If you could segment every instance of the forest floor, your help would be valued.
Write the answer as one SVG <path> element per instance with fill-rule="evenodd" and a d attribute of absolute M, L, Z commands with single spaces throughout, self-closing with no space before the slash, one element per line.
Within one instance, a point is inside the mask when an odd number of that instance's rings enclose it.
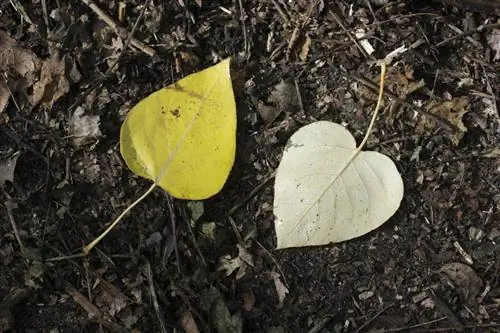
<path fill-rule="evenodd" d="M 473 11 L 429 1 L 226 0 L 128 1 L 4 1 L 0 5 L 0 332 L 262 332 L 266 333 L 389 332 L 500 332 L 500 97 L 500 29 L 499 12 Z M 386 154 L 397 164 L 406 188 L 400 208 L 385 225 L 357 239 L 321 247 L 276 250 L 273 211 L 273 172 L 278 165 L 287 140 L 298 128 L 317 120 L 330 120 L 346 126 L 360 143 L 374 110 L 379 72 L 376 60 L 403 46 L 408 49 L 394 60 L 388 71 L 383 108 L 366 148 Z M 119 129 L 129 109 L 147 95 L 187 75 L 213 65 L 228 56 L 238 64 L 234 77 L 238 109 L 237 160 L 223 190 L 211 199 L 194 203 L 173 199 L 158 188 L 138 206 L 86 257 L 51 262 L 46 259 L 72 254 L 93 239 L 151 184 L 127 169 L 119 153 Z M 237 273 L 226 275 L 219 265 L 224 258 L 238 265 Z M 239 241 L 231 222 L 243 239 Z"/>

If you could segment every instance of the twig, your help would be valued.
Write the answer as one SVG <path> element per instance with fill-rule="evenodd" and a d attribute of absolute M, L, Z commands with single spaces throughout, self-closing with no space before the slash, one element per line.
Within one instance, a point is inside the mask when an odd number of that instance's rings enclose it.
<path fill-rule="evenodd" d="M 482 48 L 482 44 L 471 37 L 469 36 L 465 36 L 468 41 L 472 43 L 475 47 L 480 48 Z M 464 32 L 465 31 L 463 31 L 457 27 L 451 24 L 447 24 L 448 27 L 455 32 L 463 36 Z"/>
<path fill-rule="evenodd" d="M 440 18 L 442 17 L 438 15 L 431 13 L 413 13 L 415 14 L 410 14 L 391 17 L 390 19 L 385 20 L 374 23 L 364 25 L 365 28 L 377 27 L 384 24 L 389 23 L 400 20 L 404 18 L 409 18 L 421 16 L 430 16 Z M 340 31 L 332 32 L 332 35 L 343 35 L 349 32 L 349 33 L 353 33 L 359 28 L 351 28 L 346 30 Z"/>
<path fill-rule="evenodd" d="M 360 326 L 354 333 L 360 333 L 363 329 L 369 325 L 378 317 L 388 309 L 392 307 L 395 304 L 391 303 L 382 309 L 378 312 L 371 318 Z"/>
<path fill-rule="evenodd" d="M 175 252 L 177 270 L 179 274 L 181 273 L 180 266 L 180 257 L 177 244 L 176 220 L 175 212 L 175 208 L 173 204 L 173 200 L 171 196 L 166 192 L 165 191 L 165 195 L 167 200 L 167 204 L 169 212 L 170 220 L 172 228 L 174 252 Z"/>
<path fill-rule="evenodd" d="M 197 243 L 195 235 L 193 231 L 190 223 L 187 223 L 187 226 L 190 234 L 193 240 L 193 245 L 195 248 L 202 262 L 203 266 L 207 266 L 207 263 L 205 258 L 200 248 Z"/>
<path fill-rule="evenodd" d="M 335 13 L 329 10 L 329 14 L 333 17 L 336 22 L 348 36 L 351 40 L 357 47 L 366 59 L 370 58 L 370 57 L 363 47 L 360 44 L 357 38 L 354 37 L 346 28 L 339 16 Z"/>
<path fill-rule="evenodd" d="M 122 32 L 123 28 L 119 26 L 119 24 L 113 20 L 110 16 L 103 11 L 91 0 L 80 0 L 85 4 L 109 26 L 114 29 L 118 36 L 123 36 Z M 154 56 L 156 52 L 150 47 L 137 39 L 132 37 L 130 40 L 130 44 L 150 56 Z"/>
<path fill-rule="evenodd" d="M 262 244 L 255 239 L 254 238 L 255 243 L 267 254 L 268 254 L 271 259 L 280 273 L 283 279 L 283 281 L 286 287 L 289 288 L 291 288 L 290 287 L 282 270 L 281 267 L 270 251 L 265 248 Z"/>
<path fill-rule="evenodd" d="M 160 308 L 159 305 L 154 284 L 153 274 L 152 271 L 150 263 L 146 259 L 145 268 L 145 274 L 147 278 L 148 281 L 150 294 L 154 309 L 159 322 L 161 331 L 162 333 L 166 333 L 167 331 L 164 318 Z"/>
<path fill-rule="evenodd" d="M 405 100 L 401 99 L 387 89 L 385 89 L 385 95 L 394 100 L 417 112 L 425 115 L 431 117 L 439 123 L 449 129 L 453 131 L 458 131 L 459 129 L 454 125 L 446 119 L 439 116 L 414 105 Z M 374 91 L 378 90 L 378 87 L 369 79 L 363 77 L 353 76 L 354 79 Z"/>
<path fill-rule="evenodd" d="M 68 119 L 71 119 L 71 113 L 77 106 L 81 104 L 84 99 L 93 91 L 104 82 L 108 76 L 114 69 L 130 44 L 134 45 L 134 40 L 133 36 L 137 28 L 139 23 L 143 16 L 148 5 L 151 0 L 146 0 L 143 9 L 135 22 L 133 27 L 127 38 L 124 43 L 121 51 L 118 56 L 113 63 L 107 70 L 103 77 L 97 80 L 83 93 L 79 95 L 76 102 L 71 105 L 68 109 Z M 71 130 L 71 122 L 69 122 L 68 134 Z M 153 53 L 149 55 L 153 56 L 156 52 L 152 49 L 150 49 Z M 83 2 L 88 1 L 86 0 L 82 0 Z M 107 17 L 112 20 L 109 16 Z"/>
<path fill-rule="evenodd" d="M 436 295 L 432 289 L 431 288 L 428 294 L 432 300 L 436 307 L 438 311 L 445 315 L 452 324 L 454 329 L 456 329 L 459 331 L 463 331 L 464 327 L 464 325 L 456 315 L 449 307 L 449 306 Z"/>
<path fill-rule="evenodd" d="M 245 59 L 249 60 L 247 59 L 250 57 L 249 46 L 247 38 L 247 34 L 245 20 L 245 13 L 243 5 L 242 0 L 238 0 L 240 11 L 240 19 L 242 27 L 243 36 L 244 42 L 244 49 Z"/>
<path fill-rule="evenodd" d="M 301 114 L 305 114 L 305 112 L 301 95 L 300 88 L 298 84 L 298 82 L 296 78 L 295 77 L 294 82 L 296 90 L 297 100 Z"/>
<path fill-rule="evenodd" d="M 119 54 L 112 66 L 107 70 L 106 74 L 109 74 L 115 68 L 119 61 L 122 57 L 125 51 L 128 47 L 133 41 L 134 40 L 133 36 L 135 32 L 139 25 L 139 23 L 142 19 L 149 4 L 151 0 L 146 0 L 143 6 L 143 8 L 135 22 L 133 27 L 124 43 L 120 53 Z M 150 54 L 150 56 L 152 56 L 156 53 L 152 53 L 154 54 Z M 154 49 L 153 52 L 155 52 Z"/>
<path fill-rule="evenodd" d="M 290 20 L 287 14 L 283 9 L 279 3 L 275 0 L 271 0 L 272 4 L 274 5 L 278 12 L 288 25 L 289 23 L 290 25 Z"/>
<path fill-rule="evenodd" d="M 481 25 L 475 29 L 470 31 L 464 32 L 444 40 L 436 44 L 435 47 L 441 47 L 456 39 L 472 35 L 476 33 L 481 32 L 484 30 L 487 30 L 496 28 L 500 27 L 500 23 L 495 23 L 493 24 Z"/>
<path fill-rule="evenodd" d="M 22 19 L 23 19 L 28 23 L 32 25 L 34 25 L 33 21 L 30 18 L 24 8 L 22 4 L 17 0 L 10 0 L 11 5 L 13 6 L 16 11 L 20 14 Z"/>
<path fill-rule="evenodd" d="M 484 75 L 486 80 L 487 86 L 486 85 L 487 92 L 491 95 L 492 103 L 493 106 L 496 113 L 495 115 L 499 124 L 500 124 L 500 114 L 497 103 L 495 95 L 484 66 L 482 65 L 484 64 L 480 64 L 483 70 Z"/>
<path fill-rule="evenodd" d="M 43 13 L 44 21 L 46 28 L 47 33 L 49 30 L 50 32 L 49 25 L 48 14 L 46 0 L 41 0 L 42 11 Z"/>
<path fill-rule="evenodd" d="M 376 331 L 379 333 L 393 333 L 398 332 L 409 331 L 413 329 L 419 328 L 433 324 L 444 320 L 448 318 L 446 317 L 442 317 L 437 319 L 436 319 L 422 323 L 417 324 L 405 327 L 394 328 L 390 329 L 383 329 Z M 426 330 L 426 332 L 430 332 L 430 330 Z"/>
<path fill-rule="evenodd" d="M 20 236 L 12 211 L 15 208 L 17 208 L 17 204 L 11 200 L 10 199 L 5 202 L 5 207 L 7 211 L 8 218 L 11 224 L 11 226 L 13 230 L 14 235 L 19 245 L 22 254 L 24 255 L 25 253 L 25 247 Z"/>
<path fill-rule="evenodd" d="M 276 171 L 271 171 L 266 175 L 264 179 L 259 185 L 255 186 L 251 192 L 242 200 L 234 206 L 229 210 L 228 215 L 232 215 L 244 204 L 249 200 L 266 185 L 267 181 L 268 182 L 275 177 Z"/>

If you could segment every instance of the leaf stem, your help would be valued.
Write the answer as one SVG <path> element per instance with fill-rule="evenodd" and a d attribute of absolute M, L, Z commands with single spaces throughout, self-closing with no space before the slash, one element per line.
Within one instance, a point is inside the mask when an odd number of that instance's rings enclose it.
<path fill-rule="evenodd" d="M 123 217 L 139 203 L 144 199 L 155 189 L 157 185 L 154 182 L 149 189 L 135 201 L 130 205 L 111 223 L 109 227 L 90 243 L 83 248 L 84 255 L 87 255 L 109 232 L 120 222 Z"/>
<path fill-rule="evenodd" d="M 379 112 L 381 105 L 383 97 L 384 91 L 384 86 L 386 70 L 386 62 L 382 60 L 380 64 L 381 68 L 380 80 L 379 93 L 377 103 L 370 123 L 363 139 L 359 146 L 357 147 L 355 155 L 359 154 L 366 143 L 367 142 L 372 130 Z"/>

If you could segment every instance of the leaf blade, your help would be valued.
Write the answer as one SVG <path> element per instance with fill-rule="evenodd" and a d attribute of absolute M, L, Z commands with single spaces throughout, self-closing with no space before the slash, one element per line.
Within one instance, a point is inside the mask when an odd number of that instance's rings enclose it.
<path fill-rule="evenodd" d="M 290 139 L 277 172 L 275 184 L 275 199 L 274 204 L 275 224 L 278 241 L 278 248 L 319 245 L 351 239 L 371 231 L 387 220 L 398 208 L 403 195 L 403 183 L 394 163 L 387 156 L 374 152 L 362 152 L 356 155 L 355 141 L 351 134 L 340 125 L 328 122 L 317 122 L 301 128 Z M 372 200 L 376 196 L 385 192 L 390 193 L 390 198 L 382 203 Z M 375 169 L 367 163 L 378 165 Z"/>
<path fill-rule="evenodd" d="M 220 191 L 228 176 L 234 161 L 236 145 L 236 109 L 230 74 L 230 59 L 226 59 L 216 65 L 186 77 L 177 82 L 150 95 L 137 104 L 129 113 L 122 127 L 120 138 L 120 149 L 128 167 L 135 173 L 154 182 L 176 198 L 199 200 L 207 198 Z"/>

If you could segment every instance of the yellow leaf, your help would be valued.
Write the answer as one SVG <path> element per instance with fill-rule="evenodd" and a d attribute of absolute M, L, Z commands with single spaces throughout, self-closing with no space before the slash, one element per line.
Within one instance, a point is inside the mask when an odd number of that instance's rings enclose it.
<path fill-rule="evenodd" d="M 176 198 L 195 200 L 205 199 L 214 195 L 223 187 L 234 162 L 236 139 L 236 109 L 230 74 L 230 59 L 226 59 L 216 65 L 186 77 L 167 87 L 153 93 L 138 103 L 129 113 L 121 129 L 120 140 L 121 153 L 128 167 L 136 174 L 152 180 L 159 186 Z"/>

